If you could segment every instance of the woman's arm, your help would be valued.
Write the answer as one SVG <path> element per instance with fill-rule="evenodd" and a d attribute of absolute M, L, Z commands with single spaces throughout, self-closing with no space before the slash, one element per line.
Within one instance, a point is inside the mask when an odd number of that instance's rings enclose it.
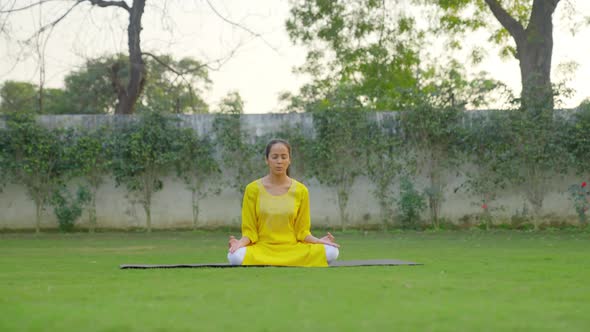
<path fill-rule="evenodd" d="M 233 253 L 240 248 L 244 247 L 250 244 L 252 242 L 251 241 L 248 237 L 244 236 L 239 240 L 237 240 L 234 236 L 230 236 L 229 243 L 229 253 Z"/>

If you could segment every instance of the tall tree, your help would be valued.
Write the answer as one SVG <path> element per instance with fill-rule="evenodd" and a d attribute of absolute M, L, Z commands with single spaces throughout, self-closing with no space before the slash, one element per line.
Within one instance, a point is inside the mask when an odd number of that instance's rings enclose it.
<path fill-rule="evenodd" d="M 491 26 L 494 20 L 490 20 L 490 13 L 500 25 L 502 29 L 496 29 L 489 39 L 502 45 L 502 54 L 513 56 L 519 61 L 522 87 L 521 96 L 521 106 L 526 109 L 540 111 L 553 108 L 553 92 L 551 77 L 551 71 L 553 48 L 553 15 L 561 0 L 448 0 L 444 1 L 436 0 L 414 0 L 418 3 L 431 3 L 444 10 L 439 22 L 445 32 L 463 32 Z M 515 46 L 507 44 L 511 38 Z"/>
<path fill-rule="evenodd" d="M 128 38 L 129 72 L 129 76 L 126 85 L 119 75 L 119 64 L 115 63 L 111 69 L 111 78 L 113 87 L 117 95 L 118 100 L 116 105 L 115 114 L 130 114 L 134 112 L 136 103 L 141 94 L 146 82 L 146 70 L 144 61 L 142 55 L 140 36 L 142 29 L 142 18 L 144 11 L 146 0 L 133 0 L 131 8 L 127 3 L 122 1 L 89 0 L 92 5 L 103 7 L 117 7 L 127 11 L 129 15 L 129 19 L 127 31 Z"/>
<path fill-rule="evenodd" d="M 63 130 L 50 130 L 37 124 L 29 112 L 24 114 L 14 114 L 8 118 L 6 134 L 8 138 L 4 145 L 4 158 L 0 159 L 1 167 L 9 177 L 9 181 L 13 183 L 22 184 L 26 189 L 27 194 L 34 202 L 36 209 L 36 232 L 40 233 L 42 213 L 44 207 L 48 204 L 52 193 L 64 180 L 64 174 L 70 166 L 64 160 L 64 142 L 68 140 L 61 137 L 65 135 Z"/>
<path fill-rule="evenodd" d="M 136 102 L 138 111 L 147 109 L 173 113 L 204 113 L 208 112 L 208 106 L 202 97 L 202 91 L 210 86 L 207 67 L 197 60 L 188 57 L 177 60 L 168 55 L 150 56 L 146 61 L 146 79 L 144 92 Z M 117 76 L 126 82 L 129 78 L 129 72 L 125 66 L 128 61 L 128 56 L 121 54 L 117 54 L 88 60 L 80 69 L 67 75 L 65 79 L 65 91 L 69 106 L 74 112 L 87 114 L 108 113 L 116 111 L 117 97 L 112 92 L 111 79 L 113 66 L 118 68 Z"/>
<path fill-rule="evenodd" d="M 124 0 L 76 0 L 70 2 L 70 7 L 66 10 L 58 14 L 55 19 L 50 19 L 48 23 L 39 27 L 32 38 L 26 39 L 25 44 L 31 43 L 31 41 L 36 40 L 37 52 L 42 60 L 44 55 L 39 51 L 40 41 L 43 40 L 43 48 L 45 47 L 46 39 L 42 39 L 41 35 L 45 33 L 50 34 L 54 27 L 66 17 L 74 8 L 83 3 L 89 3 L 93 6 L 105 8 L 110 7 L 118 8 L 127 12 L 128 16 L 127 36 L 129 61 L 127 66 L 129 71 L 128 80 L 124 81 L 119 75 L 119 63 L 115 63 L 111 69 L 111 84 L 117 96 L 117 104 L 115 110 L 115 114 L 130 114 L 134 112 L 135 108 L 135 103 L 141 94 L 145 84 L 146 74 L 145 64 L 142 55 L 141 44 L 142 18 L 147 0 L 132 0 L 130 5 Z M 3 5 L 0 12 L 3 16 L 2 18 L 7 21 L 12 13 L 30 10 L 36 7 L 40 8 L 51 1 L 40 0 L 35 2 L 29 2 L 24 5 L 22 1 L 17 5 L 15 0 L 9 4 Z M 41 109 L 43 84 L 40 84 L 40 95 L 39 102 Z M 44 62 L 41 60 L 41 77 L 44 77 Z M 43 79 L 40 79 L 40 83 L 43 83 Z"/>
<path fill-rule="evenodd" d="M 367 109 L 400 109 L 411 103 L 411 94 L 406 92 L 413 90 L 418 85 L 419 49 L 422 32 L 416 27 L 416 21 L 383 1 L 365 0 L 339 0 L 335 1 L 315 0 L 293 2 L 290 15 L 286 25 L 290 38 L 308 49 L 307 62 L 296 71 L 311 75 L 313 81 L 302 89 L 300 95 L 292 99 L 292 104 L 332 107 L 334 101 L 343 102 L 336 93 L 346 86 L 349 91 L 347 104 L 359 104 Z"/>
<path fill-rule="evenodd" d="M 0 89 L 0 113 L 10 114 L 11 113 L 34 112 L 37 108 L 37 87 L 33 84 L 27 82 L 7 81 L 6 80 Z"/>
<path fill-rule="evenodd" d="M 428 31 L 416 16 L 415 10 L 406 10 L 399 1 L 351 0 L 326 1 L 322 0 L 302 0 L 293 3 L 290 16 L 286 24 L 290 39 L 308 48 L 307 61 L 297 71 L 311 75 L 313 81 L 303 87 L 298 95 L 283 94 L 280 98 L 288 102 L 286 110 L 314 110 L 333 107 L 342 102 L 369 110 L 403 110 L 424 104 L 422 92 L 433 93 L 432 88 L 440 85 L 440 78 L 447 76 L 444 82 L 461 84 L 447 87 L 454 91 L 433 91 L 438 94 L 448 96 L 455 99 L 454 105 L 486 102 L 492 99 L 486 93 L 497 87 L 497 83 L 487 79 L 484 72 L 471 79 L 463 65 L 464 61 L 441 60 L 440 54 L 434 59 L 427 55 Z M 341 95 L 342 87 L 346 87 L 346 99 Z"/>
<path fill-rule="evenodd" d="M 58 114 L 69 113 L 66 96 L 62 89 L 48 88 L 41 89 L 36 85 L 28 82 L 12 81 L 6 81 L 0 88 L 0 113 L 9 114 L 23 113 L 38 114 Z M 43 98 L 43 106 L 38 102 L 39 98 L 38 91 L 42 91 Z"/>

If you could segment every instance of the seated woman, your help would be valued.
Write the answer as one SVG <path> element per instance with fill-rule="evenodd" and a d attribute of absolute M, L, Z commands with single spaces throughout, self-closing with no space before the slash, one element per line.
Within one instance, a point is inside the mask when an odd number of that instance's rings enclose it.
<path fill-rule="evenodd" d="M 231 265 L 264 265 L 287 266 L 326 266 L 337 259 L 339 252 L 339 245 L 334 242 L 334 237 L 329 233 L 321 238 L 314 237 L 310 231 L 310 213 L 308 189 L 301 183 L 289 177 L 288 167 L 291 161 L 291 147 L 287 141 L 276 139 L 269 142 L 265 149 L 266 163 L 269 168 L 269 174 L 262 178 L 254 181 L 247 185 L 244 195 L 242 209 L 242 236 L 240 240 L 230 235 L 228 259 Z"/>

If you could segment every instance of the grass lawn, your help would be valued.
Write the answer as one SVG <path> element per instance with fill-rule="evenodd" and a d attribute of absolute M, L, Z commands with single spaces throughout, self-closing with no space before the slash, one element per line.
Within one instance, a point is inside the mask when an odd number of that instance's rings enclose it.
<path fill-rule="evenodd" d="M 335 234 L 342 246 L 340 259 L 391 258 L 421 262 L 424 266 L 334 268 L 169 269 L 146 270 L 118 270 L 119 263 L 159 264 L 221 262 L 225 261 L 226 233 L 185 232 L 68 234 L 0 234 L 0 331 L 305 331 L 590 331 L 590 233 L 586 231 L 544 231 L 536 233 L 506 231 L 484 232 L 463 232 L 358 233 Z"/>

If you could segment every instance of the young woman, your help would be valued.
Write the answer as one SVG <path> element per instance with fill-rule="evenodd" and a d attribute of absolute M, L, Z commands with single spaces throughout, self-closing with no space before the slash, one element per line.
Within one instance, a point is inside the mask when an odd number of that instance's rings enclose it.
<path fill-rule="evenodd" d="M 310 214 L 308 189 L 301 183 L 289 177 L 288 169 L 291 162 L 291 146 L 284 140 L 276 139 L 269 142 L 265 150 L 265 159 L 269 169 L 269 174 L 262 178 L 254 181 L 247 185 L 244 195 L 242 209 L 242 236 L 240 240 L 230 235 L 228 259 L 231 265 L 265 265 L 288 266 L 326 266 L 335 260 L 339 253 L 339 245 L 334 242 L 334 237 L 329 233 L 321 238 L 314 237 L 310 231 Z"/>

